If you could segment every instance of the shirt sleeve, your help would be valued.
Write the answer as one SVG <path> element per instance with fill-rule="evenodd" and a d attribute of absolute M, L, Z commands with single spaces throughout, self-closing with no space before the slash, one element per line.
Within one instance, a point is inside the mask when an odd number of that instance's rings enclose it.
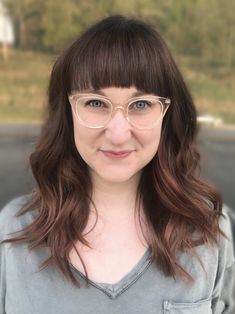
<path fill-rule="evenodd" d="M 225 216 L 225 218 L 222 217 L 220 227 L 224 231 L 228 238 L 228 239 L 221 236 L 220 241 L 219 259 L 218 270 L 213 293 L 212 300 L 212 314 L 235 314 L 235 269 L 234 246 L 234 241 L 232 231 L 232 225 L 230 215 L 233 212 L 227 206 L 223 206 L 223 213 Z"/>
<path fill-rule="evenodd" d="M 0 314 L 5 314 L 5 294 L 6 288 L 5 271 L 5 258 L 3 250 L 3 245 L 0 245 Z"/>
<path fill-rule="evenodd" d="M 12 232 L 14 228 L 13 224 L 14 226 L 13 219 L 16 213 L 19 208 L 19 204 L 21 204 L 21 199 L 23 198 L 19 198 L 14 200 L 13 200 L 7 204 L 4 208 L 0 209 L 0 314 L 5 314 L 6 311 L 5 306 L 6 293 L 7 285 L 7 267 L 6 269 L 7 263 L 6 264 L 7 258 L 7 253 L 9 245 L 9 244 L 5 243 L 1 243 L 3 240 L 8 238 L 8 234 Z"/>
<path fill-rule="evenodd" d="M 1 232 L 1 219 L 0 221 L 0 314 L 5 314 L 5 301 L 6 285 L 6 281 L 5 274 L 6 276 L 5 265 L 5 244 L 1 244 L 2 239 L 3 241 L 3 236 Z M 0 220 L 1 218 L 2 214 L 0 212 Z"/>

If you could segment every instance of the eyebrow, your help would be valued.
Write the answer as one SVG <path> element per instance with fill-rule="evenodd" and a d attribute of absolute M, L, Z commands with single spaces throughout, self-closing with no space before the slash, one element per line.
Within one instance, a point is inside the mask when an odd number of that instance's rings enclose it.
<path fill-rule="evenodd" d="M 99 90 L 90 89 L 86 89 L 88 90 L 84 90 L 83 93 L 91 93 L 98 94 L 104 96 L 108 97 L 107 96 L 105 93 L 98 89 Z M 147 94 L 146 92 L 138 91 L 134 92 L 131 96 L 132 97 L 142 96 Z"/>

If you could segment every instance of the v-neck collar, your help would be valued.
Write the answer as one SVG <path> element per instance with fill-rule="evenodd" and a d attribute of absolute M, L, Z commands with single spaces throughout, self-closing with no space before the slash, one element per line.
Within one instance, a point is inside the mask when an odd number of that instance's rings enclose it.
<path fill-rule="evenodd" d="M 117 282 L 113 284 L 93 281 L 89 279 L 88 282 L 93 286 L 101 290 L 102 291 L 111 298 L 114 299 L 118 297 L 119 295 L 125 291 L 139 279 L 147 268 L 149 267 L 152 261 L 151 256 L 152 251 L 150 247 L 148 247 L 144 254 L 133 268 Z M 84 274 L 77 269 L 71 264 L 70 264 L 75 273 L 78 273 L 81 277 L 85 279 L 86 278 Z"/>

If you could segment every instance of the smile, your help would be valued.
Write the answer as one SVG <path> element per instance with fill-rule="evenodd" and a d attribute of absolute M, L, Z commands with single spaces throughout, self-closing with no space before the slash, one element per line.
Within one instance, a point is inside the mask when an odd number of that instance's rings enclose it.
<path fill-rule="evenodd" d="M 130 151 L 107 151 L 101 150 L 101 151 L 107 158 L 112 159 L 123 159 L 129 156 L 133 151 L 134 150 Z"/>

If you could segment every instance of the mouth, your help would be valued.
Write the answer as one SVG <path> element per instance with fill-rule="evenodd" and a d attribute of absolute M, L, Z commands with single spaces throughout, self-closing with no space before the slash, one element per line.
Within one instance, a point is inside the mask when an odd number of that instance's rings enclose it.
<path fill-rule="evenodd" d="M 122 159 L 127 157 L 134 151 L 132 150 L 118 151 L 104 150 L 100 150 L 104 155 L 110 159 Z"/>

